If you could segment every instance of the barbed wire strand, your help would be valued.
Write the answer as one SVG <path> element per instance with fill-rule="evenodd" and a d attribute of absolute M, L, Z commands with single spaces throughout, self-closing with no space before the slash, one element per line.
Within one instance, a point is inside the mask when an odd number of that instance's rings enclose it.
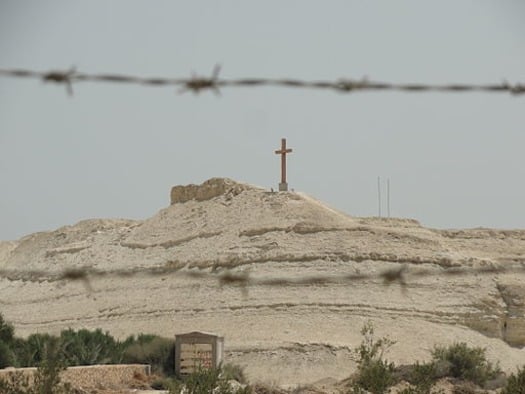
<path fill-rule="evenodd" d="M 509 93 L 513 95 L 520 95 L 525 93 L 525 84 L 521 83 L 511 84 L 506 81 L 497 84 L 452 84 L 434 85 L 436 84 L 374 82 L 364 78 L 356 80 L 342 78 L 335 81 L 310 81 L 295 79 L 254 78 L 224 79 L 219 78 L 220 66 L 216 64 L 210 77 L 206 77 L 195 75 L 189 78 L 144 77 L 120 74 L 92 74 L 77 72 L 75 68 L 63 71 L 37 71 L 25 69 L 0 69 L 0 74 L 7 77 L 40 79 L 44 82 L 52 82 L 65 85 L 69 95 L 73 94 L 73 84 L 79 82 L 91 82 L 122 83 L 139 85 L 179 87 L 179 93 L 190 91 L 196 94 L 206 90 L 210 90 L 220 95 L 220 89 L 226 87 L 257 87 L 268 86 L 290 88 L 298 88 L 331 90 L 342 93 L 348 93 L 362 91 L 389 91 L 412 92 L 445 92 L 449 93 L 470 92 L 497 93 Z"/>
<path fill-rule="evenodd" d="M 53 272 L 42 270 L 12 270 L 0 269 L 0 279 L 30 281 L 82 281 L 88 290 L 92 291 L 91 280 L 106 278 L 120 278 L 140 276 L 156 277 L 170 275 L 198 280 L 209 279 L 216 281 L 221 286 L 239 286 L 245 293 L 250 286 L 280 287 L 290 286 L 329 285 L 342 285 L 370 281 L 378 281 L 386 285 L 399 284 L 404 290 L 412 282 L 408 280 L 424 277 L 454 277 L 484 275 L 525 273 L 525 265 L 521 264 L 505 267 L 499 266 L 459 267 L 444 268 L 440 270 L 420 268 L 410 269 L 406 263 L 397 267 L 385 270 L 381 272 L 368 274 L 358 273 L 338 274 L 340 275 L 326 274 L 298 277 L 253 277 L 248 271 L 236 272 L 223 267 L 223 272 L 218 272 L 203 270 L 191 270 L 162 266 L 144 268 L 105 270 L 86 268 L 67 269 L 62 271 Z"/>

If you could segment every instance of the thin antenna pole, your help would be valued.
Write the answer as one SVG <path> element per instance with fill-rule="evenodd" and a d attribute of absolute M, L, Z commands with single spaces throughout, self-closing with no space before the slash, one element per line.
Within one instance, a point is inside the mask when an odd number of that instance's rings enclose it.
<path fill-rule="evenodd" d="M 387 215 L 389 219 L 390 217 L 390 180 L 391 179 L 387 178 Z"/>
<path fill-rule="evenodd" d="M 381 217 L 381 190 L 380 183 L 380 179 L 379 175 L 377 179 L 378 193 L 378 216 Z"/>

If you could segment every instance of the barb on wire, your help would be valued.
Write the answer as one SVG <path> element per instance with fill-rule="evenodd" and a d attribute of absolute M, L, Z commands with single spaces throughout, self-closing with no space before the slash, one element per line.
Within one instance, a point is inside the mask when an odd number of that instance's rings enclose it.
<path fill-rule="evenodd" d="M 195 94 L 197 94 L 202 90 L 210 89 L 214 91 L 217 95 L 221 95 L 217 85 L 218 81 L 218 78 L 221 67 L 218 63 L 213 69 L 211 77 L 209 78 L 198 77 L 196 74 L 193 74 L 191 79 L 185 82 L 183 88 L 179 89 L 179 93 L 183 93 L 187 91 L 191 91 Z"/>
<path fill-rule="evenodd" d="M 93 289 L 91 285 L 87 271 L 83 269 L 67 269 L 62 272 L 62 273 L 60 277 L 61 280 L 78 281 L 82 281 L 84 284 L 88 292 L 93 292 Z"/>
<path fill-rule="evenodd" d="M 389 284 L 397 282 L 404 288 L 407 284 L 405 280 L 405 276 L 404 275 L 407 270 L 407 268 L 406 264 L 398 268 L 385 271 L 382 273 L 383 283 L 388 285 Z"/>
<path fill-rule="evenodd" d="M 214 91 L 219 96 L 221 87 L 252 87 L 271 86 L 289 88 L 301 88 L 331 90 L 342 93 L 349 93 L 361 91 L 388 91 L 411 92 L 445 92 L 449 93 L 470 92 L 499 93 L 509 93 L 513 95 L 520 95 L 525 93 L 525 84 L 521 83 L 511 84 L 504 80 L 502 83 L 488 84 L 444 84 L 440 85 L 411 83 L 403 84 L 384 82 L 374 82 L 364 78 L 357 80 L 343 78 L 333 81 L 310 81 L 295 79 L 248 78 L 234 79 L 219 79 L 220 65 L 215 65 L 211 77 L 201 77 L 194 74 L 191 78 L 154 78 L 117 74 L 90 74 L 77 72 L 74 68 L 64 71 L 41 72 L 22 69 L 0 69 L 0 75 L 17 78 L 33 78 L 65 84 L 69 94 L 72 95 L 72 84 L 81 81 L 120 83 L 155 86 L 180 86 L 179 92 L 191 91 L 196 94 L 206 90 Z"/>
<path fill-rule="evenodd" d="M 75 67 L 71 67 L 68 71 L 52 71 L 45 73 L 42 77 L 42 81 L 47 82 L 64 83 L 66 86 L 66 90 L 69 96 L 73 96 L 72 81 L 76 72 Z"/>

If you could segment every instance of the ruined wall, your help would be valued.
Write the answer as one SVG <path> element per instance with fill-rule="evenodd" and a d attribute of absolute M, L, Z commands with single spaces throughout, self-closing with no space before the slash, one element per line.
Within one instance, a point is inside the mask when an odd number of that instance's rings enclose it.
<path fill-rule="evenodd" d="M 248 189 L 250 186 L 239 183 L 227 178 L 212 178 L 199 185 L 194 185 L 196 184 L 174 186 L 171 190 L 171 205 L 178 203 L 183 203 L 191 200 L 200 201 L 205 201 L 224 194 L 238 195 L 243 191 Z"/>
<path fill-rule="evenodd" d="M 69 367 L 60 373 L 61 380 L 70 384 L 74 387 L 91 388 L 120 389 L 123 387 L 129 387 L 138 378 L 142 376 L 146 377 L 151 374 L 151 370 L 150 365 L 131 364 L 127 365 L 124 364 L 120 365 L 103 365 L 79 366 Z M 5 369 L 0 369 L 0 377 L 19 372 L 32 377 L 38 368 L 9 368 Z"/>

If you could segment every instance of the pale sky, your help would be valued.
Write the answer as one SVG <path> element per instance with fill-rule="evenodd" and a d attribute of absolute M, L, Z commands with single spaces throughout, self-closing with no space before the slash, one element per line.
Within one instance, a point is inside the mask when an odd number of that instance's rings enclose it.
<path fill-rule="evenodd" d="M 0 239 L 7 240 L 92 218 L 148 218 L 169 204 L 169 189 L 174 185 L 201 182 L 212 177 L 227 177 L 265 187 L 278 187 L 280 163 L 274 152 L 283 136 L 294 151 L 288 159 L 289 187 L 311 195 L 340 210 L 355 216 L 377 216 L 377 176 L 391 179 L 391 216 L 415 218 L 428 227 L 447 228 L 479 227 L 525 228 L 525 95 L 469 93 L 458 94 L 370 92 L 343 94 L 328 91 L 275 88 L 224 88 L 219 97 L 210 92 L 179 94 L 173 88 L 91 83 L 76 83 L 73 97 L 68 97 L 63 86 L 37 81 L 0 77 Z M 405 83 L 476 83 L 525 82 L 525 1 L 420 1 L 186 1 L 40 1 L 0 0 L 0 68 L 27 68 L 42 71 L 74 67 L 85 73 L 118 73 L 165 77 L 190 77 L 192 72 L 208 76 L 216 63 L 222 64 L 222 78 L 261 77 L 291 77 L 308 80 L 350 78 Z"/>

